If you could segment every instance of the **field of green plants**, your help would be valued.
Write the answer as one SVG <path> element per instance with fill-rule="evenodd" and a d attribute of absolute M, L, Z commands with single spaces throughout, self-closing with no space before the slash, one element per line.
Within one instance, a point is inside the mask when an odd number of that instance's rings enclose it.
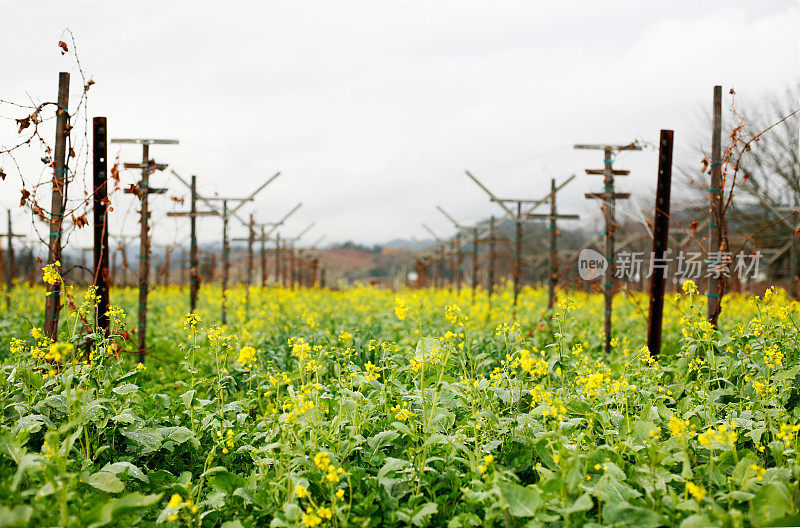
<path fill-rule="evenodd" d="M 719 332 L 704 323 L 705 299 L 689 284 L 684 292 L 667 297 L 663 355 L 653 362 L 644 346 L 647 299 L 637 294 L 620 294 L 615 301 L 613 354 L 602 353 L 602 297 L 565 292 L 551 318 L 545 311 L 546 292 L 525 288 L 515 323 L 508 288 L 496 293 L 491 310 L 484 290 L 473 304 L 470 291 L 349 289 L 344 290 L 253 288 L 247 308 L 244 289 L 232 290 L 230 325 L 219 326 L 219 290 L 206 286 L 198 314 L 187 314 L 188 291 L 175 285 L 151 293 L 147 362 L 137 365 L 135 345 L 136 290 L 112 290 L 112 335 L 95 333 L 93 292 L 68 290 L 73 305 L 63 310 L 60 341 L 52 344 L 41 333 L 44 288 L 16 285 L 10 310 L 1 312 L 0 526 L 223 526 L 227 528 L 266 526 L 504 526 L 770 526 L 794 520 L 800 501 L 798 450 L 799 413 L 798 304 L 776 290 L 758 298 L 726 296 Z"/>

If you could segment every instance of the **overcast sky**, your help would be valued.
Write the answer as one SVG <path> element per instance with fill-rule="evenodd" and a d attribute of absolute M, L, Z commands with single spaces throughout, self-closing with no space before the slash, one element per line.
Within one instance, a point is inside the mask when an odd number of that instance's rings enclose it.
<path fill-rule="evenodd" d="M 573 143 L 627 143 L 635 139 L 656 145 L 660 128 L 675 129 L 677 154 L 685 156 L 696 146 L 698 115 L 710 108 L 713 84 L 735 89 L 742 101 L 755 100 L 799 80 L 798 3 L 788 0 L 696 1 L 393 1 L 260 2 L 68 1 L 0 0 L 0 99 L 22 102 L 55 100 L 58 71 L 72 71 L 72 97 L 76 101 L 81 88 L 73 55 L 61 55 L 56 43 L 74 33 L 83 70 L 97 83 L 90 89 L 88 116 L 108 116 L 110 137 L 179 138 L 181 145 L 152 147 L 152 156 L 184 175 L 197 174 L 202 194 L 245 195 L 279 169 L 282 174 L 254 203 L 257 221 L 273 221 L 301 200 L 304 205 L 283 232 L 290 237 L 314 220 L 317 226 L 305 238 L 378 243 L 397 238 L 430 238 L 421 226 L 423 221 L 445 236 L 453 233 L 447 219 L 434 209 L 439 203 L 465 225 L 501 211 L 463 173 L 467 168 L 501 196 L 536 198 L 548 193 L 550 179 L 580 175 L 559 197 L 561 210 L 593 219 L 597 205 L 583 200 L 583 192 L 601 190 L 601 178 L 582 175 L 584 167 L 602 167 L 602 152 L 573 151 Z M 617 187 L 650 204 L 655 186 L 657 152 L 647 150 L 621 155 L 616 166 L 632 171 Z M 184 223 L 163 217 L 174 207 L 165 196 L 153 198 L 156 241 L 169 243 L 185 237 Z M 135 206 L 123 197 L 116 199 L 111 233 L 136 234 Z M 0 186 L 0 206 L 18 205 L 20 180 L 8 159 L 0 161 L 9 176 Z M 18 155 L 25 177 L 37 182 L 41 169 L 38 150 L 28 149 Z M 12 144 L 17 135 L 13 121 L 0 120 L 0 144 Z M 179 182 L 164 172 L 152 178 L 175 194 L 185 194 Z M 203 240 L 218 239 L 219 221 L 202 219 Z M 112 148 L 125 161 L 140 161 L 139 147 Z M 14 220 L 29 226 L 29 214 L 17 209 Z M 19 112 L 0 104 L 3 117 L 18 117 Z M 137 180 L 136 173 L 123 173 L 125 184 Z M 244 235 L 244 227 L 234 226 L 234 235 Z"/>

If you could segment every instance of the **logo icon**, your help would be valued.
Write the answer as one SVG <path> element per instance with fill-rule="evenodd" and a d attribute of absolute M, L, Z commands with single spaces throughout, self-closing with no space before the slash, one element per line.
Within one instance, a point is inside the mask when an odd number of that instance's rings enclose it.
<path fill-rule="evenodd" d="M 603 255 L 596 251 L 588 248 L 582 250 L 579 255 L 578 264 L 580 277 L 584 280 L 590 281 L 600 277 L 604 274 L 608 267 L 608 263 Z"/>

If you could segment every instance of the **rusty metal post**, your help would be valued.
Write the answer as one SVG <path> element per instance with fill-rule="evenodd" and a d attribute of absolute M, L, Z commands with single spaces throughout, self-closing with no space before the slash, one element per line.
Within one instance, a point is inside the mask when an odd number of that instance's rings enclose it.
<path fill-rule="evenodd" d="M 672 160 L 673 148 L 673 130 L 661 130 L 658 173 L 654 222 L 653 246 L 651 258 L 650 298 L 649 309 L 647 346 L 652 357 L 656 357 L 660 354 L 663 316 L 664 293 L 665 289 L 664 267 L 660 264 L 663 260 L 668 250 Z"/>
<path fill-rule="evenodd" d="M 197 301 L 200 283 L 200 275 L 196 229 L 197 197 L 197 179 L 196 175 L 191 175 L 190 222 L 190 313 L 196 313 L 197 305 Z"/>
<path fill-rule="evenodd" d="M 229 256 L 228 227 L 229 216 L 228 213 L 227 200 L 223 200 L 223 215 L 222 213 L 223 225 L 222 256 L 223 260 L 222 268 L 221 297 L 221 320 L 222 324 L 227 324 L 227 289 L 230 269 Z"/>
<path fill-rule="evenodd" d="M 99 300 L 96 309 L 96 320 L 98 328 L 108 333 L 109 329 L 109 318 L 107 314 L 110 302 L 109 295 L 109 247 L 108 224 L 107 161 L 107 123 L 105 117 L 94 117 L 93 122 L 93 185 L 94 193 L 93 206 L 94 240 L 94 283 Z"/>

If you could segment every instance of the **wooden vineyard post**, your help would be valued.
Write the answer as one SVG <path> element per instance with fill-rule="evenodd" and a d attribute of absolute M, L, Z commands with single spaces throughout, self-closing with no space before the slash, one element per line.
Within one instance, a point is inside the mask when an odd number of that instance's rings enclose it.
<path fill-rule="evenodd" d="M 534 210 L 549 200 L 549 196 L 538 200 L 532 199 L 507 199 L 499 198 L 492 193 L 487 187 L 468 171 L 465 171 L 467 176 L 471 179 L 489 195 L 491 201 L 497 203 L 515 223 L 514 257 L 512 272 L 514 284 L 514 290 L 513 313 L 516 318 L 517 303 L 520 291 L 522 272 L 522 241 L 523 237 L 522 224 L 531 214 Z M 554 190 L 558 191 L 574 179 L 574 175 L 566 180 L 558 187 Z M 513 210 L 504 204 L 510 202 L 516 204 L 516 210 Z M 529 204 L 525 210 L 523 210 L 523 204 Z"/>
<path fill-rule="evenodd" d="M 246 279 L 246 301 L 245 299 L 247 313 L 249 312 L 250 300 L 250 290 L 252 282 L 253 264 L 253 248 L 255 240 L 255 225 L 252 212 L 249 218 L 247 248 Z"/>
<path fill-rule="evenodd" d="M 268 279 L 267 252 L 266 247 L 266 242 L 270 239 L 270 235 L 286 222 L 286 220 L 294 214 L 303 204 L 298 202 L 295 207 L 282 217 L 279 221 L 259 224 L 260 234 L 259 238 L 260 244 L 261 269 L 262 275 L 261 282 L 262 288 L 266 287 Z M 280 272 L 279 266 L 276 266 L 275 273 L 275 284 L 277 285 Z M 272 226 L 269 232 L 265 230 L 266 226 Z M 280 237 L 276 234 L 276 238 L 278 245 Z M 276 250 L 276 264 L 279 264 Z"/>
<path fill-rule="evenodd" d="M 223 223 L 222 238 L 222 255 L 223 261 L 222 265 L 221 294 L 221 322 L 227 325 L 227 288 L 229 280 L 230 268 L 229 254 L 230 250 L 228 233 L 229 221 L 232 216 L 244 225 L 249 224 L 236 214 L 245 204 L 254 200 L 255 196 L 279 176 L 281 172 L 276 172 L 249 195 L 245 197 L 203 197 L 196 194 L 197 198 L 208 206 L 209 211 L 202 213 L 221 217 Z M 173 175 L 185 185 L 191 187 L 180 175 L 173 171 Z M 222 211 L 212 205 L 211 201 L 222 201 Z M 236 206 L 229 210 L 228 202 L 237 202 Z"/>
<path fill-rule="evenodd" d="M 160 194 L 166 192 L 166 188 L 152 188 L 149 183 L 149 175 L 157 170 L 164 170 L 168 165 L 157 163 L 149 158 L 149 145 L 154 144 L 178 144 L 178 140 L 164 139 L 112 139 L 111 143 L 127 143 L 140 144 L 142 148 L 142 163 L 124 163 L 125 168 L 140 168 L 142 173 L 141 179 L 137 186 L 125 191 L 137 196 L 140 202 L 140 243 L 139 266 L 139 296 L 137 337 L 138 335 L 138 362 L 144 363 L 146 355 L 147 303 L 149 284 L 150 265 L 149 210 L 148 198 L 150 194 Z"/>
<path fill-rule="evenodd" d="M 522 269 L 522 243 L 523 231 L 521 215 L 522 213 L 522 203 L 517 201 L 517 209 L 515 217 L 515 237 L 514 250 L 513 287 L 513 314 L 515 318 L 518 303 L 518 299 L 520 291 L 520 284 Z"/>
<path fill-rule="evenodd" d="M 110 302 L 109 295 L 109 240 L 108 225 L 107 156 L 107 121 L 105 117 L 94 117 L 93 122 L 93 194 L 94 260 L 94 284 L 98 301 L 96 309 L 96 326 L 107 334 L 109 330 L 109 318 L 107 314 Z"/>
<path fill-rule="evenodd" d="M 551 179 L 551 192 L 549 196 L 550 206 L 550 214 L 528 214 L 528 218 L 539 218 L 548 220 L 549 240 L 548 263 L 548 303 L 547 308 L 552 316 L 552 311 L 555 306 L 556 296 L 556 287 L 559 279 L 558 240 L 557 220 L 578 220 L 580 216 L 573 214 L 558 214 L 557 209 L 557 189 L 555 179 Z"/>
<path fill-rule="evenodd" d="M 261 285 L 262 289 L 266 288 L 267 284 L 268 276 L 268 266 L 266 250 L 266 244 L 267 238 L 265 232 L 265 228 L 262 224 L 260 227 L 260 253 L 261 275 Z"/>
<path fill-rule="evenodd" d="M 13 243 L 13 238 L 17 237 L 21 238 L 25 236 L 13 232 L 11 209 L 7 211 L 7 232 L 4 234 L 0 234 L 0 237 L 6 237 L 6 256 L 3 268 L 5 287 L 5 296 L 6 308 L 10 310 L 11 302 L 11 297 L 13 286 L 13 281 L 16 267 Z"/>
<path fill-rule="evenodd" d="M 652 357 L 656 357 L 660 354 L 663 316 L 665 282 L 663 262 L 668 249 L 669 233 L 672 155 L 673 151 L 673 130 L 661 130 L 660 137 L 658 175 L 653 230 L 653 246 L 651 258 L 650 297 L 649 308 L 647 345 Z"/>
<path fill-rule="evenodd" d="M 476 296 L 476 292 L 478 281 L 478 228 L 475 226 L 472 230 L 472 278 L 471 282 L 472 298 L 472 303 L 474 304 Z"/>
<path fill-rule="evenodd" d="M 48 265 L 54 265 L 61 260 L 62 248 L 61 244 L 62 226 L 66 196 L 67 174 L 66 154 L 67 140 L 69 133 L 68 125 L 69 117 L 68 113 L 69 93 L 69 72 L 60 72 L 59 77 L 56 122 L 56 134 L 52 165 L 53 169 L 51 210 L 49 226 Z M 47 284 L 44 331 L 46 337 L 54 341 L 58 341 L 58 325 L 61 306 L 60 300 L 61 286 L 60 280 L 52 284 Z"/>
<path fill-rule="evenodd" d="M 721 86 L 715 86 L 713 93 L 713 117 L 711 162 L 710 166 L 711 178 L 709 189 L 709 199 L 710 203 L 708 223 L 709 228 L 708 245 L 708 262 L 720 266 L 727 265 L 721 258 L 718 262 L 713 261 L 712 255 L 721 255 L 725 250 L 722 246 L 722 223 L 723 195 L 721 171 Z M 725 289 L 725 276 L 721 273 L 711 273 L 708 279 L 706 297 L 707 295 L 707 320 L 716 329 L 718 318 L 721 311 L 721 299 Z"/>
<path fill-rule="evenodd" d="M 634 143 L 622 146 L 612 145 L 575 145 L 574 149 L 604 150 L 604 169 L 586 169 L 586 173 L 590 175 L 603 175 L 604 189 L 602 193 L 586 193 L 586 199 L 599 199 L 603 201 L 602 208 L 604 219 L 605 259 L 607 263 L 603 286 L 604 298 L 604 349 L 607 354 L 611 352 L 611 321 L 615 283 L 615 249 L 614 245 L 616 225 L 615 214 L 616 199 L 626 199 L 630 197 L 630 193 L 615 193 L 614 186 L 614 176 L 620 176 L 629 174 L 628 170 L 613 170 L 613 155 L 617 152 L 624 150 L 639 150 L 643 148 Z"/>
<path fill-rule="evenodd" d="M 491 314 L 493 297 L 495 282 L 496 251 L 495 244 L 495 218 L 492 214 L 490 218 L 489 243 L 489 253 L 488 257 L 489 263 L 487 277 L 487 292 L 489 308 L 489 314 Z"/>
<path fill-rule="evenodd" d="M 222 237 L 222 257 L 223 261 L 222 265 L 221 292 L 221 321 L 223 325 L 227 324 L 227 289 L 230 269 L 229 254 L 228 229 L 229 219 L 227 200 L 222 200 L 222 220 L 223 224 Z"/>
<path fill-rule="evenodd" d="M 280 233 L 276 233 L 275 246 L 275 286 L 283 286 L 282 278 L 281 259 L 281 242 Z"/>
<path fill-rule="evenodd" d="M 284 280 L 284 284 L 288 284 L 289 287 L 293 289 L 298 282 L 299 276 L 297 251 L 296 253 L 295 244 L 316 224 L 312 222 L 296 236 L 292 238 L 284 238 L 283 246 L 287 248 L 285 252 L 288 258 L 288 266 L 284 265 L 284 270 L 288 273 L 288 277 Z"/>

